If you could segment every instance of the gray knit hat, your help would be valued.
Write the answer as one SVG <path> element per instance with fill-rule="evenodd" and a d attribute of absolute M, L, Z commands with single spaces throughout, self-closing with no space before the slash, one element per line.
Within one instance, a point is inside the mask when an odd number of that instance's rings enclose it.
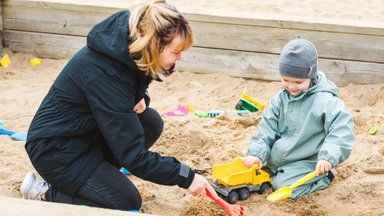
<path fill-rule="evenodd" d="M 295 78 L 306 79 L 315 78 L 317 71 L 317 59 L 318 57 L 316 47 L 312 43 L 307 40 L 300 38 L 294 39 L 287 43 L 284 47 L 281 53 L 279 61 L 279 69 L 280 75 Z"/>

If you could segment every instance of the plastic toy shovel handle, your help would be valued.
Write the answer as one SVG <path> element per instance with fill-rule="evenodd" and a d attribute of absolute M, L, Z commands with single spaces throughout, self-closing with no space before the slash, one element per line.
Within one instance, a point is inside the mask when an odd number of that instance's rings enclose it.
<path fill-rule="evenodd" d="M 224 208 L 227 208 L 229 204 L 219 197 L 215 198 L 209 191 L 209 190 L 206 189 L 206 193 L 208 197 L 209 197 L 213 200 L 219 205 Z"/>
<path fill-rule="evenodd" d="M 213 200 L 224 209 L 228 216 L 244 216 L 244 207 L 240 205 L 233 205 L 228 203 L 221 198 L 219 197 L 215 198 L 206 188 L 206 193 L 208 197 L 209 197 Z"/>
<path fill-rule="evenodd" d="M 15 132 L 10 131 L 0 128 L 0 135 L 6 135 L 10 136 L 14 134 Z"/>
<path fill-rule="evenodd" d="M 303 184 L 310 180 L 316 176 L 316 171 L 312 171 L 314 172 L 311 172 L 305 176 L 298 180 L 296 182 L 289 186 L 292 190 L 297 187 L 298 187 Z"/>

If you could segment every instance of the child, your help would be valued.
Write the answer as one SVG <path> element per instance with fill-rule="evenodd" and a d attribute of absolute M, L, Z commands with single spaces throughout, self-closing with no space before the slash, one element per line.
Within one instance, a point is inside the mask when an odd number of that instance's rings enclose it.
<path fill-rule="evenodd" d="M 332 82 L 328 81 L 324 73 L 317 71 L 317 51 L 314 45 L 307 40 L 299 38 L 291 41 L 283 48 L 279 61 L 279 70 L 283 87 L 272 99 L 268 108 L 264 111 L 257 135 L 252 137 L 244 162 L 249 167 L 256 163 L 265 170 L 271 174 L 274 190 L 291 184 L 315 169 L 318 176 L 294 190 L 291 198 L 295 199 L 301 196 L 307 195 L 317 190 L 325 188 L 330 184 L 336 173 L 334 168 L 348 158 L 355 143 L 354 124 L 350 113 L 338 97 L 338 89 Z"/>

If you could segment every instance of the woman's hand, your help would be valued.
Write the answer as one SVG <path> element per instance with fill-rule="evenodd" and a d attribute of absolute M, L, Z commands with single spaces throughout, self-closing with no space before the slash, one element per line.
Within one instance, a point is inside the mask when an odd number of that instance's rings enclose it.
<path fill-rule="evenodd" d="M 146 104 L 144 98 L 141 100 L 139 100 L 141 101 L 137 103 L 134 108 L 135 113 L 139 114 L 143 113 L 146 109 Z"/>
<path fill-rule="evenodd" d="M 263 165 L 261 159 L 259 157 L 255 156 L 247 156 L 243 158 L 243 162 L 245 166 L 249 168 L 253 166 L 255 163 L 258 164 L 259 168 L 262 168 Z"/>
<path fill-rule="evenodd" d="M 218 196 L 216 192 L 213 188 L 204 177 L 198 174 L 195 174 L 194 178 L 191 185 L 189 186 L 188 191 L 194 196 L 206 196 L 206 190 L 208 190 L 212 195 L 212 196 L 217 198 L 217 196 Z"/>
<path fill-rule="evenodd" d="M 324 174 L 330 170 L 332 169 L 332 164 L 329 162 L 325 160 L 320 160 L 317 162 L 316 169 L 316 173 L 317 175 Z"/>

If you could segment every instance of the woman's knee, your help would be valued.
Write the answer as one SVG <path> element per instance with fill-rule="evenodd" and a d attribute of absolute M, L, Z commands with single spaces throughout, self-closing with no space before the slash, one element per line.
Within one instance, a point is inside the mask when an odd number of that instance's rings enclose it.
<path fill-rule="evenodd" d="M 138 190 L 134 184 L 125 176 L 121 174 L 119 170 L 112 165 L 106 161 L 105 161 L 99 165 L 99 166 L 80 188 L 77 192 L 77 197 L 80 197 L 98 204 L 103 207 L 107 208 L 123 210 L 139 210 L 142 204 L 142 199 L 140 194 Z"/>
<path fill-rule="evenodd" d="M 140 209 L 142 205 L 142 199 L 140 195 L 140 194 L 133 195 L 130 193 L 126 193 L 120 198 L 122 199 L 117 200 L 115 204 L 116 204 L 116 209 L 124 210 L 128 211 L 129 210 L 140 210 Z"/>
<path fill-rule="evenodd" d="M 156 129 L 161 133 L 163 129 L 164 124 L 162 119 L 159 113 L 155 110 L 149 107 L 143 113 L 139 115 L 139 118 L 143 126 L 144 127 Z"/>
<path fill-rule="evenodd" d="M 163 131 L 164 125 L 164 123 L 160 115 L 157 111 L 153 109 L 148 107 L 145 112 L 141 113 L 143 114 L 138 115 L 144 130 L 146 143 L 145 144 L 145 148 L 147 149 L 151 147 L 157 140 L 159 138 Z"/>
<path fill-rule="evenodd" d="M 126 211 L 131 210 L 139 210 L 141 207 L 142 203 L 142 199 L 140 194 L 136 187 L 134 186 L 132 182 L 128 181 L 124 183 L 120 182 L 116 182 L 118 185 L 119 190 L 116 190 L 116 186 L 113 190 L 111 190 L 109 195 L 104 196 L 101 202 L 104 206 L 108 208 L 122 210 Z"/>

